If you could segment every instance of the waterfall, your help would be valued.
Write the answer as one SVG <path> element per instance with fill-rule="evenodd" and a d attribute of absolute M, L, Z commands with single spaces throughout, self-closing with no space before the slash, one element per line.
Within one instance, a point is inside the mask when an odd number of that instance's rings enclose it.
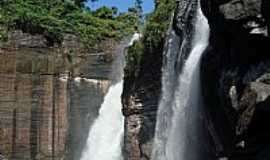
<path fill-rule="evenodd" d="M 201 106 L 200 79 L 200 59 L 203 52 L 208 45 L 209 31 L 208 23 L 202 12 L 199 3 L 198 7 L 195 25 L 195 30 L 192 36 L 192 49 L 187 59 L 183 61 L 183 68 L 175 68 L 175 64 L 179 63 L 178 54 L 184 54 L 179 50 L 182 50 L 180 46 L 180 39 L 172 28 L 170 31 L 169 39 L 166 46 L 166 52 L 164 56 L 165 62 L 164 60 L 162 75 L 162 96 L 160 100 L 158 113 L 154 145 L 152 156 L 152 160 L 197 160 L 203 158 L 199 158 L 199 147 L 204 147 L 200 139 L 200 131 L 198 128 L 199 120 L 199 111 Z"/>
<path fill-rule="evenodd" d="M 135 32 L 129 43 L 120 45 L 118 49 L 118 54 L 112 65 L 111 79 L 113 84 L 110 88 L 104 99 L 104 101 L 100 108 L 98 118 L 94 122 L 90 129 L 88 137 L 86 146 L 81 156 L 80 160 L 122 160 L 122 154 L 121 150 L 122 150 L 121 144 L 123 139 L 124 127 L 124 117 L 122 114 L 122 107 L 121 98 L 123 87 L 123 80 L 124 56 L 125 46 L 131 46 L 135 42 L 139 40 L 141 36 Z"/>
<path fill-rule="evenodd" d="M 123 81 L 121 81 L 116 84 L 110 87 L 110 88 L 99 111 L 99 115 L 92 126 L 90 130 L 89 135 L 87 142 L 87 146 L 82 156 L 81 160 L 121 160 L 122 158 L 121 149 L 121 145 L 122 137 L 124 130 L 124 117 L 122 116 L 121 107 L 122 107 L 121 102 L 121 97 L 123 86 Z"/>

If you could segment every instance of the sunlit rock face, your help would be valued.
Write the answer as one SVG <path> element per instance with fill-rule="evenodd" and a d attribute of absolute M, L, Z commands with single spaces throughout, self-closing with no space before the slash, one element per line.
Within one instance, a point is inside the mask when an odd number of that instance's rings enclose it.
<path fill-rule="evenodd" d="M 18 160 L 26 160 L 35 159 L 40 160 L 69 158 L 77 160 L 76 156 L 80 156 L 89 129 L 89 125 L 97 115 L 97 112 L 110 85 L 111 64 L 100 60 L 99 56 L 84 48 L 84 45 L 74 36 L 70 35 L 66 35 L 62 44 L 52 46 L 48 46 L 45 37 L 38 35 L 31 35 L 17 31 L 10 33 L 8 42 L 0 42 L 0 156 Z M 114 42 L 107 42 L 105 46 L 110 46 L 105 52 L 113 55 L 112 51 L 115 44 Z M 75 77 L 81 77 L 82 80 L 77 84 Z"/>
<path fill-rule="evenodd" d="M 0 143 L 0 152 L 9 158 L 20 159 L 45 159 L 52 156 L 59 157 L 63 157 L 64 155 L 67 140 L 68 118 L 68 85 L 67 81 L 60 81 L 58 76 L 55 74 L 58 67 L 56 62 L 63 62 L 62 58 L 58 57 L 57 48 L 50 48 L 46 46 L 46 42 L 42 36 L 31 36 L 17 31 L 10 34 L 10 39 L 6 43 L 1 43 L 0 56 L 0 71 L 1 85 L 0 92 L 1 96 L 0 103 L 0 128 L 1 132 Z M 60 68 L 64 71 L 66 69 Z"/>

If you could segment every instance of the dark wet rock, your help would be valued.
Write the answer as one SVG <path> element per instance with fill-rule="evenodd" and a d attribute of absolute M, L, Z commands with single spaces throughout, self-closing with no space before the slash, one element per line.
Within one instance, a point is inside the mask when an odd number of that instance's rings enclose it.
<path fill-rule="evenodd" d="M 161 85 L 161 77 L 162 55 L 162 46 L 160 46 L 161 50 L 149 53 L 145 53 L 143 57 L 143 62 L 140 67 L 139 76 L 135 79 L 129 79 L 125 78 L 124 89 L 122 97 L 123 107 L 123 113 L 125 116 L 125 127 L 124 144 L 123 153 L 125 159 L 134 160 L 149 160 L 151 154 L 152 144 L 155 129 L 156 113 L 158 106 L 158 102 L 160 93 Z M 148 61 L 153 60 L 155 61 Z"/>
<path fill-rule="evenodd" d="M 267 122 L 266 115 L 270 114 L 267 110 L 269 92 L 269 64 L 270 56 L 268 53 L 270 49 L 270 40 L 266 30 L 269 30 L 269 16 L 268 11 L 269 7 L 266 1 L 256 0 L 210 1 L 202 0 L 203 10 L 208 19 L 211 30 L 210 44 L 203 57 L 202 62 L 202 73 L 203 93 L 205 100 L 205 106 L 207 113 L 206 122 L 212 121 L 215 129 L 210 131 L 213 139 L 214 135 L 220 140 L 213 140 L 215 145 L 214 149 L 217 155 L 225 155 L 235 160 L 250 159 L 257 159 L 263 155 L 267 157 L 266 151 L 269 151 L 268 142 L 269 136 L 267 136 L 269 127 L 265 126 L 261 127 L 263 123 Z M 244 143 L 243 147 L 238 146 L 239 143 Z M 259 135 L 263 135 L 264 143 Z M 263 118 L 257 118 L 262 115 L 266 116 Z M 264 109 L 260 109 L 263 103 Z"/>
<path fill-rule="evenodd" d="M 254 17 L 259 16 L 259 15 L 261 12 L 261 0 L 233 0 L 219 6 L 219 11 L 220 9 L 221 14 L 223 14 L 225 19 L 229 19 L 236 20 L 244 19 L 250 17 Z"/>

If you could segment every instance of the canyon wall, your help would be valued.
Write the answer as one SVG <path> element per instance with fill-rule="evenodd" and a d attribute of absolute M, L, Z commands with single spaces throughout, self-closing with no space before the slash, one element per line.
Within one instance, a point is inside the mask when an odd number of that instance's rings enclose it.
<path fill-rule="evenodd" d="M 72 35 L 66 35 L 61 45 L 48 46 L 46 39 L 40 35 L 32 35 L 24 33 L 20 31 L 14 31 L 9 34 L 9 40 L 5 42 L 0 42 L 0 155 L 8 159 L 24 160 L 35 159 L 41 160 L 58 159 L 73 159 L 77 160 L 81 153 L 88 134 L 89 127 L 96 115 L 106 93 L 110 85 L 110 80 L 111 64 L 106 62 L 106 56 L 110 58 L 116 43 L 110 41 L 102 44 L 107 48 L 100 56 L 95 53 L 99 51 L 86 49 L 79 39 Z"/>
<path fill-rule="evenodd" d="M 45 39 L 41 36 L 33 36 L 27 35 L 19 31 L 17 31 L 10 34 L 10 39 L 6 42 L 1 44 L 1 68 L 1 105 L 0 109 L 1 117 L 0 125 L 1 134 L 0 141 L 1 145 L 0 150 L 1 153 L 15 159 L 42 159 L 54 156 L 62 156 L 64 155 L 67 136 L 68 122 L 67 116 L 68 112 L 68 107 L 67 103 L 68 99 L 68 85 L 66 80 L 62 81 L 58 80 L 56 75 L 58 69 L 64 71 L 65 69 L 60 68 L 64 62 L 62 58 L 58 57 L 60 53 L 57 47 L 51 48 L 47 47 Z M 56 91 L 61 90 L 61 92 Z"/>
<path fill-rule="evenodd" d="M 162 55 L 163 46 L 159 46 L 160 50 L 154 50 L 150 52 L 145 52 L 142 57 L 141 64 L 136 70 L 136 75 L 132 76 L 132 78 L 125 76 L 124 81 L 124 87 L 122 96 L 123 112 L 125 119 L 125 125 L 124 144 L 123 151 L 124 159 L 135 160 L 139 160 L 149 159 L 150 157 L 155 129 L 156 114 L 158 106 L 158 102 L 160 94 L 161 86 L 161 77 Z"/>

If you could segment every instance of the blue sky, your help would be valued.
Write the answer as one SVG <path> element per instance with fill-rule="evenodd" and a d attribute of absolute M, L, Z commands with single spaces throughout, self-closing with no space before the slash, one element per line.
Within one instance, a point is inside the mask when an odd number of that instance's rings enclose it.
<path fill-rule="evenodd" d="M 101 7 L 102 6 L 106 6 L 110 7 L 114 6 L 118 8 L 120 12 L 124 12 L 127 11 L 128 8 L 134 6 L 134 0 L 99 0 L 96 2 L 87 2 L 87 6 L 88 6 L 92 9 L 96 9 Z M 143 7 L 144 13 L 148 13 L 152 11 L 154 8 L 154 4 L 153 0 L 144 0 Z"/>

